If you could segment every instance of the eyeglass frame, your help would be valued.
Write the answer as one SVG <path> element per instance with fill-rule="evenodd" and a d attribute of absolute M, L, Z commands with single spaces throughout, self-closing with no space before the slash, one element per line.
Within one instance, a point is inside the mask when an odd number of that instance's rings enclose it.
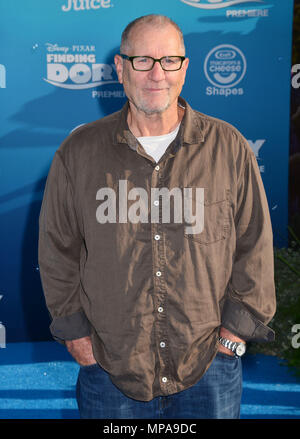
<path fill-rule="evenodd" d="M 120 54 L 121 57 L 130 61 L 132 66 L 133 70 L 138 71 L 150 71 L 153 69 L 155 62 L 159 62 L 159 63 L 161 67 L 164 71 L 177 71 L 181 69 L 182 67 L 183 62 L 186 58 L 185 56 L 173 55 L 172 56 L 172 57 L 175 57 L 180 58 L 181 62 L 180 66 L 178 69 L 170 70 L 164 69 L 161 63 L 161 60 L 164 58 L 170 58 L 171 56 L 165 56 L 162 57 L 158 59 L 154 58 L 150 56 L 145 56 L 141 55 L 137 56 L 129 56 L 124 54 Z M 142 70 L 141 70 L 134 68 L 133 62 L 135 58 L 143 58 L 143 57 L 152 59 L 153 61 L 152 67 L 150 69 Z"/>

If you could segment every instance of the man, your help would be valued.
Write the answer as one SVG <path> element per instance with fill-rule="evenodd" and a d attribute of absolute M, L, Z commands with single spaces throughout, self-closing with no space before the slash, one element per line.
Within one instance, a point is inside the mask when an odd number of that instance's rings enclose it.
<path fill-rule="evenodd" d="M 181 30 L 168 17 L 149 14 L 129 24 L 123 33 L 120 54 L 114 57 L 118 76 L 129 100 L 122 110 L 78 129 L 65 140 L 55 155 L 48 178 L 40 218 L 39 262 L 45 296 L 52 318 L 51 331 L 55 339 L 62 341 L 81 367 L 77 383 L 77 399 L 81 418 L 239 418 L 242 391 L 241 358 L 247 340 L 265 341 L 273 340 L 274 332 L 266 326 L 275 311 L 272 235 L 267 202 L 254 154 L 241 134 L 229 124 L 194 111 L 180 96 L 188 65 Z"/>

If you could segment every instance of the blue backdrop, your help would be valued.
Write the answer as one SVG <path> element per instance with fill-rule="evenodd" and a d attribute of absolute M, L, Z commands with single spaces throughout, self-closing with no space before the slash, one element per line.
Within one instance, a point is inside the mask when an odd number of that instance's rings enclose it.
<path fill-rule="evenodd" d="M 197 110 L 233 123 L 248 140 L 256 155 L 268 198 L 273 226 L 275 246 L 285 246 L 287 241 L 289 129 L 289 112 L 293 0 L 144 0 L 22 0 L 11 0 L 0 3 L 0 100 L 1 104 L 0 165 L 0 222 L 1 238 L 0 319 L 5 327 L 8 341 L 44 340 L 49 338 L 49 317 L 45 305 L 39 276 L 37 255 L 38 219 L 46 177 L 55 151 L 66 136 L 77 126 L 99 118 L 120 108 L 125 102 L 122 86 L 118 84 L 112 56 L 119 51 L 121 31 L 133 18 L 150 13 L 166 14 L 179 24 L 183 31 L 190 65 L 182 96 Z"/>

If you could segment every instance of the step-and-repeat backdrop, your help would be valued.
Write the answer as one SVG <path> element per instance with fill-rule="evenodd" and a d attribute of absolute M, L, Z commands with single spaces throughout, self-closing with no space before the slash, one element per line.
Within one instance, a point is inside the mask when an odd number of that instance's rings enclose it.
<path fill-rule="evenodd" d="M 158 13 L 170 16 L 182 28 L 190 64 L 182 95 L 196 110 L 225 120 L 236 126 L 248 140 L 255 153 L 266 190 L 272 219 L 275 246 L 285 246 L 287 241 L 290 77 L 291 73 L 291 47 L 293 0 L 44 0 L 0 0 L 0 211 L 1 249 L 0 282 L 0 320 L 5 328 L 7 341 L 43 340 L 49 338 L 49 316 L 45 306 L 40 280 L 37 255 L 38 219 L 47 174 L 55 151 L 63 140 L 75 127 L 97 119 L 119 109 L 126 100 L 122 86 L 118 83 L 113 58 L 119 50 L 121 32 L 129 22 L 139 16 L 151 13 Z"/>

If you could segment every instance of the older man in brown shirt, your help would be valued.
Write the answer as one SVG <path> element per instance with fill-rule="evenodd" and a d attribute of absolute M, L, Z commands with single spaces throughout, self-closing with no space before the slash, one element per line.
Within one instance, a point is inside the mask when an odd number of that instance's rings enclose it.
<path fill-rule="evenodd" d="M 40 218 L 39 264 L 47 305 L 52 317 L 51 331 L 55 339 L 62 342 L 80 365 L 77 387 L 77 399 L 81 418 L 239 418 L 242 386 L 241 358 L 248 340 L 272 341 L 274 332 L 266 326 L 275 312 L 272 233 L 267 201 L 255 157 L 243 136 L 230 124 L 195 111 L 179 96 L 184 83 L 188 65 L 182 34 L 177 25 L 167 17 L 149 14 L 130 23 L 123 32 L 120 53 L 114 57 L 118 76 L 129 100 L 120 111 L 77 129 L 66 139 L 55 154 L 48 178 Z"/>

